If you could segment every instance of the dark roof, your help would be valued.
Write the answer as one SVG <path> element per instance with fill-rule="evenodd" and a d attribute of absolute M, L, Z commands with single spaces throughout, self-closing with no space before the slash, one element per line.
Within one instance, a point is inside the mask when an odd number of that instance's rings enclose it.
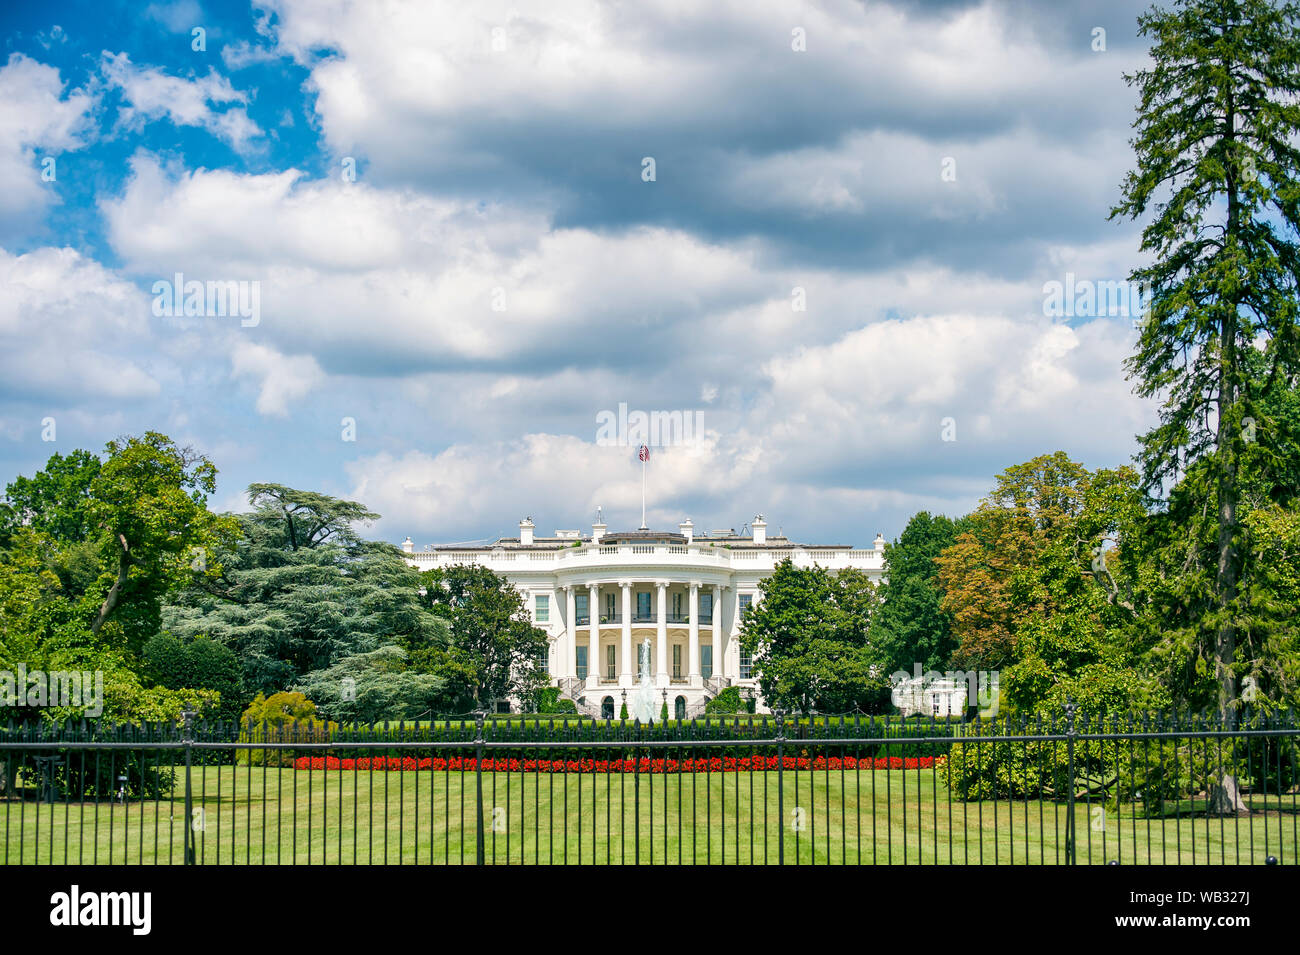
<path fill-rule="evenodd" d="M 613 543 L 624 542 L 663 541 L 673 543 L 686 543 L 686 536 L 679 533 L 648 530 L 637 530 L 603 534 L 600 540 L 603 543 L 607 541 Z"/>

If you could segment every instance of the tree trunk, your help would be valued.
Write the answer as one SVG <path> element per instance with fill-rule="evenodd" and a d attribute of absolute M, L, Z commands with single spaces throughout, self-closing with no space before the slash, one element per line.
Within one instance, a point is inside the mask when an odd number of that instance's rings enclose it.
<path fill-rule="evenodd" d="M 119 558 L 118 572 L 117 577 L 105 598 L 91 626 L 92 634 L 97 636 L 104 623 L 116 607 L 120 598 L 121 589 L 128 577 L 130 565 L 130 557 L 129 546 L 124 536 L 120 532 L 117 536 L 122 548 L 122 552 Z"/>
<path fill-rule="evenodd" d="M 1238 293 L 1224 302 L 1219 344 L 1216 446 L 1219 462 L 1217 486 L 1218 508 L 1217 562 L 1215 580 L 1216 603 L 1220 616 L 1214 651 L 1215 674 L 1219 684 L 1219 710 L 1221 721 L 1230 728 L 1235 721 L 1236 682 L 1232 667 L 1235 655 L 1235 623 L 1231 615 L 1238 588 L 1236 542 L 1238 520 L 1240 424 L 1235 413 L 1240 395 L 1236 336 L 1238 329 Z M 1235 778 L 1227 773 L 1221 762 L 1217 769 L 1221 783 L 1213 788 L 1209 811 L 1219 814 L 1245 811 Z M 1239 203 L 1235 174 L 1230 165 L 1227 174 L 1227 217 L 1225 237 L 1227 247 L 1234 250 L 1239 231 Z M 1226 113 L 1226 135 L 1231 155 L 1235 134 L 1235 113 L 1230 93 Z"/>
<path fill-rule="evenodd" d="M 1209 814 L 1222 815 L 1248 814 L 1250 810 L 1243 801 L 1235 776 L 1223 774 L 1221 783 L 1210 787 L 1208 810 Z"/>

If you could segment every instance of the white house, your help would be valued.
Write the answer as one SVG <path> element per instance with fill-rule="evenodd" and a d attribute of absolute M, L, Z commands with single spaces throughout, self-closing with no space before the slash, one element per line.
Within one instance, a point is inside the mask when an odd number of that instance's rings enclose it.
<path fill-rule="evenodd" d="M 787 556 L 799 567 L 857 568 L 878 582 L 883 569 L 884 537 L 877 535 L 872 549 L 853 549 L 846 545 L 800 545 L 781 535 L 769 536 L 761 514 L 738 534 L 733 529 L 697 534 L 688 518 L 675 533 L 645 529 L 610 534 L 599 512 L 589 536 L 577 530 L 557 530 L 552 537 L 536 537 L 531 518 L 519 522 L 519 536 L 478 547 L 439 546 L 417 551 L 409 537 L 402 545 L 408 563 L 420 569 L 470 563 L 482 564 L 512 583 L 525 597 L 535 623 L 550 635 L 548 668 L 556 686 L 585 713 L 613 716 L 641 678 L 638 648 L 649 640 L 652 683 L 674 716 L 695 716 L 707 700 L 733 684 L 763 707 L 749 659 L 741 652 L 737 638 L 744 609 L 759 597 L 758 584 Z"/>

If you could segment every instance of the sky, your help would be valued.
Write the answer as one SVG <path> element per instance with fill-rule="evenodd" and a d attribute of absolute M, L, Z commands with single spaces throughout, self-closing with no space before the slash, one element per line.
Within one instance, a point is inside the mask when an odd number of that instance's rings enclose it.
<path fill-rule="evenodd" d="M 972 510 L 1003 468 L 1061 449 L 1091 468 L 1127 464 L 1156 412 L 1124 376 L 1140 299 L 1122 284 L 1139 261 L 1139 224 L 1108 219 L 1130 167 L 1135 95 L 1123 78 L 1147 63 L 1133 0 L 814 2 L 771 0 L 501 3 L 181 0 L 149 5 L 101 2 L 4 5 L 0 66 L 0 484 L 38 470 L 51 455 L 154 429 L 205 452 L 221 471 L 212 507 L 242 511 L 249 483 L 272 481 L 361 501 L 383 516 L 366 533 L 419 546 L 509 537 L 529 515 L 540 532 L 589 527 L 599 505 L 612 531 L 640 525 L 643 477 L 636 446 L 651 446 L 644 477 L 650 526 L 739 529 L 760 512 L 775 531 L 806 543 L 868 545 L 878 532 L 893 540 L 917 510 L 956 515 Z M 677 412 L 692 428 L 640 434 L 636 414 Z M 1090 300 L 1097 283 L 1115 283 L 1109 304 Z"/>

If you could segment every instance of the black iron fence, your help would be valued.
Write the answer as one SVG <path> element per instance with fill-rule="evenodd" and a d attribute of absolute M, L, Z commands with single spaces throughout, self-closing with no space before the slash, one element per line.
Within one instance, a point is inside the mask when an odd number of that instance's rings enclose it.
<path fill-rule="evenodd" d="M 1290 863 L 1297 857 L 1298 727 L 1291 714 L 1243 718 L 1233 724 L 1192 715 L 1088 716 L 1069 711 L 1056 718 L 954 721 L 865 717 L 771 717 L 708 719 L 657 724 L 567 719 L 459 721 L 371 726 L 306 723 L 285 726 L 213 724 L 13 726 L 0 732 L 0 780 L 5 862 L 95 864 L 349 863 L 1082 864 Z"/>

